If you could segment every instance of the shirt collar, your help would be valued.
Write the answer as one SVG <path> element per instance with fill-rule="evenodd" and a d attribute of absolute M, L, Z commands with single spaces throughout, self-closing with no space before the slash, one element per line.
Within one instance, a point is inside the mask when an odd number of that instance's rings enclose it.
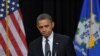
<path fill-rule="evenodd" d="M 54 32 L 52 32 L 50 36 L 48 38 L 49 41 L 52 42 L 53 42 L 53 40 Z M 43 43 L 46 39 L 43 35 Z"/>

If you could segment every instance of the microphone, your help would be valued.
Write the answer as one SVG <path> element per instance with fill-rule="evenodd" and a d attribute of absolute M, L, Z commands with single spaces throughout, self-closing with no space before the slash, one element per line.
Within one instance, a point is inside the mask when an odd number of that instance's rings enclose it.
<path fill-rule="evenodd" d="M 51 56 L 51 52 L 49 51 L 48 50 L 47 56 Z"/>
<path fill-rule="evenodd" d="M 54 55 L 55 56 L 57 56 L 56 51 Z"/>
<path fill-rule="evenodd" d="M 57 47 L 54 52 L 54 56 L 57 56 L 57 50 L 59 43 L 57 41 L 56 46 Z"/>

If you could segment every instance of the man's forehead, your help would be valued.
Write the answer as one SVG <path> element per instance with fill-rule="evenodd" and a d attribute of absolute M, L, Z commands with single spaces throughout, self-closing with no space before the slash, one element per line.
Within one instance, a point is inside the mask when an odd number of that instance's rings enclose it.
<path fill-rule="evenodd" d="M 49 18 L 45 18 L 38 21 L 53 21 L 49 19 Z"/>
<path fill-rule="evenodd" d="M 51 20 L 47 19 L 43 20 L 40 20 L 36 23 L 40 24 L 43 23 L 44 24 L 51 23 Z"/>
<path fill-rule="evenodd" d="M 37 24 L 40 25 L 44 25 L 52 23 L 48 20 L 41 20 L 40 22 L 39 20 Z"/>

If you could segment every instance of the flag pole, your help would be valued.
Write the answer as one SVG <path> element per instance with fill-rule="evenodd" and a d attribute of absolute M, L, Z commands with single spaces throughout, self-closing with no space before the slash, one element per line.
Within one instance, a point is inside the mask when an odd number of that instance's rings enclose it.
<path fill-rule="evenodd" d="M 8 0 L 4 1 L 6 2 L 6 18 L 5 16 L 6 24 L 6 38 L 7 44 L 6 49 L 6 55 L 9 56 L 10 56 L 8 47 L 7 46 L 9 46 L 9 42 L 8 37 L 9 33 L 8 35 L 8 16 L 7 18 L 8 14 Z"/>
<path fill-rule="evenodd" d="M 90 18 L 92 15 L 92 0 L 90 0 Z"/>
<path fill-rule="evenodd" d="M 93 3 L 92 2 L 94 1 L 90 0 L 90 31 L 89 44 L 89 48 L 90 48 L 94 47 L 95 43 L 94 37 L 93 34 L 93 29 L 92 25 L 93 21 L 92 22 L 93 12 Z"/>

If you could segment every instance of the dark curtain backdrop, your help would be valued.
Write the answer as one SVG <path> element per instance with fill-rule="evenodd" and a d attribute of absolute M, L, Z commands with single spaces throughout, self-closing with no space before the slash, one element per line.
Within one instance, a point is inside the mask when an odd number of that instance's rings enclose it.
<path fill-rule="evenodd" d="M 70 36 L 71 40 L 72 41 L 74 37 L 76 29 L 77 29 L 77 27 L 79 19 L 82 6 L 82 4 L 83 0 L 20 0 L 21 12 L 22 10 L 23 17 L 23 21 L 25 29 L 27 40 L 28 44 L 28 46 L 30 42 L 35 39 L 39 36 L 40 36 L 40 34 L 37 28 L 36 27 L 36 19 L 39 14 L 43 13 L 47 13 L 51 15 L 52 16 L 55 23 L 55 27 L 54 30 L 57 34 L 58 33 Z"/>

